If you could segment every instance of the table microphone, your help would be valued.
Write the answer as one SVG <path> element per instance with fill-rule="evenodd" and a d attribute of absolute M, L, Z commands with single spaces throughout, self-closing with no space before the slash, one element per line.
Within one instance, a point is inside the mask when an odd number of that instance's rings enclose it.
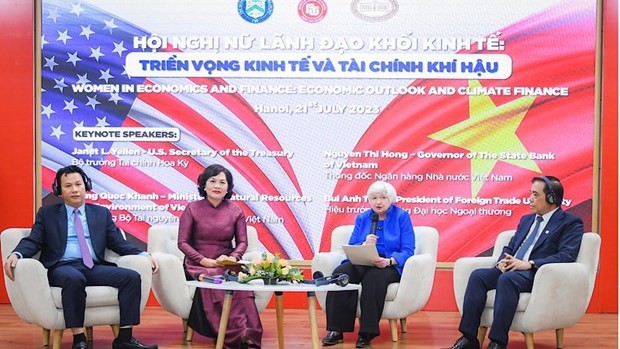
<path fill-rule="evenodd" d="M 377 226 L 379 217 L 377 213 L 373 213 L 372 217 L 371 221 L 372 220 L 371 230 L 370 234 L 375 235 L 376 235 Z"/>

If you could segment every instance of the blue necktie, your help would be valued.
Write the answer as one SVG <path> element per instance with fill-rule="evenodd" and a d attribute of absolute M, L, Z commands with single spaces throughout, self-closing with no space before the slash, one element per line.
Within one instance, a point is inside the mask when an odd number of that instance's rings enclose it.
<path fill-rule="evenodd" d="M 82 223 L 79 217 L 80 213 L 76 207 L 74 210 L 74 224 L 76 232 L 78 242 L 82 255 L 83 262 L 86 267 L 90 269 L 94 266 L 93 259 L 87 244 L 83 227 Z"/>
<path fill-rule="evenodd" d="M 539 230 L 540 226 L 540 224 L 543 220 L 542 216 L 537 216 L 536 219 L 536 223 L 533 230 L 527 238 L 522 244 L 518 250 L 516 255 L 515 256 L 516 259 L 522 260 L 525 255 L 527 251 L 534 242 Z"/>

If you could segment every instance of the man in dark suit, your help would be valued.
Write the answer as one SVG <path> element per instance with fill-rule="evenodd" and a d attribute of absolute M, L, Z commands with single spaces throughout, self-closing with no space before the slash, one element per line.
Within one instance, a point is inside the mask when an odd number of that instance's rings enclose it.
<path fill-rule="evenodd" d="M 490 343 L 487 349 L 505 349 L 508 342 L 508 333 L 516 311 L 520 292 L 531 292 L 537 268 L 548 263 L 566 263 L 575 261 L 580 247 L 583 234 L 583 223 L 580 218 L 561 209 L 564 190 L 559 180 L 551 176 L 541 176 L 532 178 L 529 200 L 533 214 L 522 217 L 515 234 L 504 248 L 495 267 L 476 269 L 470 276 L 463 301 L 463 313 L 459 327 L 462 337 L 457 340 L 452 349 L 480 349 L 480 344 L 477 339 L 477 334 L 481 316 L 485 306 L 488 290 L 496 289 L 494 308 L 493 321 L 489 335 Z"/>
<path fill-rule="evenodd" d="M 22 239 L 4 265 L 5 273 L 9 279 L 14 280 L 13 269 L 21 258 L 30 258 L 41 251 L 40 262 L 47 268 L 50 285 L 62 288 L 62 300 L 65 325 L 74 334 L 73 349 L 87 349 L 87 339 L 83 332 L 86 298 L 85 287 L 91 285 L 117 287 L 120 312 L 120 329 L 118 337 L 113 340 L 113 349 L 157 349 L 157 345 L 146 345 L 132 337 L 132 326 L 138 324 L 140 320 L 141 277 L 136 271 L 119 267 L 104 261 L 104 252 L 106 248 L 122 255 L 143 255 L 149 259 L 153 272 L 158 271 L 158 265 L 148 253 L 136 248 L 125 240 L 113 221 L 109 210 L 101 206 L 85 203 L 85 195 L 92 187 L 91 181 L 81 168 L 74 166 L 66 166 L 57 172 L 53 185 L 54 194 L 62 198 L 65 203 L 41 207 L 38 211 L 30 235 Z"/>

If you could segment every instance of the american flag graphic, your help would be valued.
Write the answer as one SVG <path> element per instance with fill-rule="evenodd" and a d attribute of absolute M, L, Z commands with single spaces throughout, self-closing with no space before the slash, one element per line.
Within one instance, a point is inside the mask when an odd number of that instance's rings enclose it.
<path fill-rule="evenodd" d="M 181 94 L 124 92 L 123 86 L 180 84 L 210 86 L 227 84 L 223 79 L 139 79 L 128 76 L 124 67 L 125 56 L 134 51 L 133 38 L 148 36 L 152 34 L 84 2 L 44 1 L 42 33 L 42 118 L 43 186 L 50 191 L 54 173 L 60 168 L 69 164 L 81 165 L 93 181 L 92 202 L 110 206 L 121 229 L 145 242 L 148 228 L 153 224 L 174 222 L 182 213 L 184 204 L 196 196 L 196 179 L 205 167 L 213 163 L 223 164 L 235 173 L 235 194 L 251 199 L 239 202 L 247 217 L 257 217 L 254 223 L 259 233 L 259 238 L 265 249 L 281 252 L 284 258 L 311 259 L 314 251 L 304 232 L 308 230 L 303 203 L 253 200 L 258 195 L 303 195 L 290 163 L 286 158 L 246 157 L 228 155 L 206 156 L 189 156 L 169 155 L 171 150 L 189 149 L 211 151 L 246 149 L 281 151 L 281 146 L 261 119 L 240 95 Z M 182 137 L 178 142 L 144 142 L 74 141 L 72 133 L 76 127 L 171 127 L 179 129 Z M 105 91 L 92 89 L 98 85 L 119 86 L 118 90 Z M 281 217 L 272 222 L 261 217 Z"/>

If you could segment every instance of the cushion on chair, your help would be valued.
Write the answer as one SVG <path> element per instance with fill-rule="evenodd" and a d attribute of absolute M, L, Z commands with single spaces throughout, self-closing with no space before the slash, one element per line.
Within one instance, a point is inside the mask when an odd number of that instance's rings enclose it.
<path fill-rule="evenodd" d="M 116 288 L 108 286 L 88 286 L 86 289 L 87 296 L 86 301 L 86 307 L 118 306 L 118 291 Z M 62 289 L 59 287 L 51 287 L 51 292 L 55 307 L 59 309 L 63 308 L 61 297 L 61 293 Z"/>
<path fill-rule="evenodd" d="M 521 312 L 525 311 L 530 300 L 531 294 L 529 293 L 521 293 L 517 307 L 517 312 Z M 494 304 L 496 292 L 495 290 L 491 290 L 487 292 L 487 300 L 485 306 L 486 308 L 490 308 L 492 309 Z"/>
<path fill-rule="evenodd" d="M 391 283 L 388 287 L 385 299 L 385 301 L 393 301 L 396 297 L 396 295 L 398 291 L 400 283 L 396 282 L 398 283 Z"/>

